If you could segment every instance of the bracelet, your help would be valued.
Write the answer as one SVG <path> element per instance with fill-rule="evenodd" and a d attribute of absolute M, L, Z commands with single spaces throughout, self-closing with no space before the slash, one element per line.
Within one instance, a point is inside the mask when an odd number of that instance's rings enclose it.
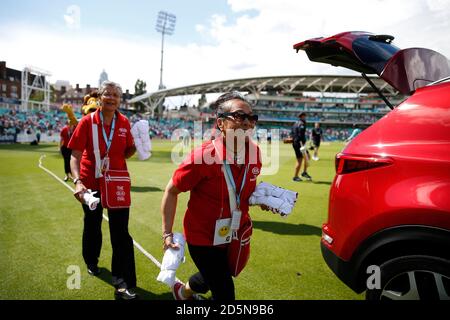
<path fill-rule="evenodd" d="M 162 239 L 164 242 L 166 238 L 174 236 L 173 235 L 173 233 L 171 232 L 164 232 L 162 238 Z"/>

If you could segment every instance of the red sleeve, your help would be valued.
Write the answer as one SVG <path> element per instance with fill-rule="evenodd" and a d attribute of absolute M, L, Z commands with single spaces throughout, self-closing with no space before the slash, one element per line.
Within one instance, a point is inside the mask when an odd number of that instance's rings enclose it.
<path fill-rule="evenodd" d="M 180 191 L 185 192 L 192 189 L 202 180 L 203 176 L 202 171 L 202 167 L 206 164 L 195 163 L 194 159 L 195 155 L 195 151 L 188 155 L 183 162 L 174 173 L 172 177 L 172 181 L 175 187 L 177 187 Z"/>
<path fill-rule="evenodd" d="M 260 149 L 258 145 L 257 151 L 258 149 L 258 162 L 257 160 L 258 168 L 261 169 L 262 167 L 262 154 Z"/>
<path fill-rule="evenodd" d="M 65 139 L 65 135 L 66 127 L 65 127 L 61 130 L 60 135 L 61 139 L 64 140 Z"/>
<path fill-rule="evenodd" d="M 83 151 L 86 149 L 87 145 L 87 141 L 89 134 L 88 130 L 91 129 L 90 126 L 90 121 L 88 121 L 90 117 L 84 117 L 79 123 L 73 133 L 69 142 L 68 147 L 69 148 L 73 150 L 76 150 Z"/>

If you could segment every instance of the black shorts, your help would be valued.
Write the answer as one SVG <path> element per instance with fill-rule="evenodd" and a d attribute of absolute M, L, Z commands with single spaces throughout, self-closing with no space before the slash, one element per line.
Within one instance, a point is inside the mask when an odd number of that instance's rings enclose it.
<path fill-rule="evenodd" d="M 303 158 L 303 155 L 301 151 L 300 150 L 301 146 L 300 143 L 293 143 L 293 147 L 295 152 L 296 158 Z M 306 152 L 309 157 L 309 153 L 307 150 Z"/>
<path fill-rule="evenodd" d="M 313 143 L 314 147 L 318 147 L 316 148 L 320 147 L 321 140 L 313 140 Z"/>

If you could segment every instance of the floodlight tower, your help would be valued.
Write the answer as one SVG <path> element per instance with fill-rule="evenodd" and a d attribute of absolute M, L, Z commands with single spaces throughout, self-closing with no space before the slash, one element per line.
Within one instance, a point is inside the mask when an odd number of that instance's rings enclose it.
<path fill-rule="evenodd" d="M 172 35 L 174 31 L 175 27 L 176 20 L 176 16 L 167 12 L 161 10 L 158 14 L 156 26 L 156 31 L 162 33 L 161 58 L 160 79 L 159 90 L 165 89 L 165 87 L 162 82 L 163 66 L 164 41 L 164 37 L 167 33 L 167 35 Z"/>

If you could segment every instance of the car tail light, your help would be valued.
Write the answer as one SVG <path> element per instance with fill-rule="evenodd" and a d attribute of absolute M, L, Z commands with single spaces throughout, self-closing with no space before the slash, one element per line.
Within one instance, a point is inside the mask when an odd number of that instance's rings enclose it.
<path fill-rule="evenodd" d="M 333 243 L 334 239 L 332 237 L 325 233 L 322 233 L 322 240 L 326 242 L 330 245 Z"/>
<path fill-rule="evenodd" d="M 328 224 L 323 224 L 322 229 L 322 240 L 330 246 L 333 244 L 334 240 L 333 232 L 331 230 Z"/>
<path fill-rule="evenodd" d="M 378 156 L 370 156 L 352 155 L 340 153 L 336 155 L 335 164 L 337 174 L 346 174 L 366 170 L 377 168 L 390 165 L 394 162 L 391 158 Z"/>

